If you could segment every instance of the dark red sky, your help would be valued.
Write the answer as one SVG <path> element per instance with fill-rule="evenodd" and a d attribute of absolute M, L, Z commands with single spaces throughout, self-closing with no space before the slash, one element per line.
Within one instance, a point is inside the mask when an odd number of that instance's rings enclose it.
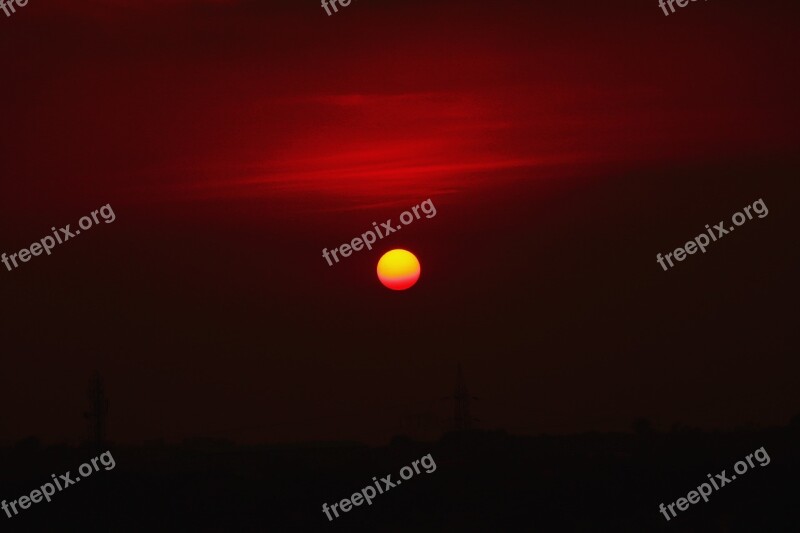
<path fill-rule="evenodd" d="M 665 18 L 655 2 L 440 2 L 359 0 L 328 18 L 317 2 L 32 2 L 1 22 L 0 252 L 12 253 L 109 202 L 118 219 L 1 276 L 4 371 L 0 380 L 0 439 L 37 434 L 53 441 L 82 437 L 85 383 L 95 367 L 104 374 L 112 401 L 111 437 L 127 441 L 206 434 L 249 440 L 359 439 L 378 442 L 397 432 L 399 419 L 431 403 L 445 416 L 457 361 L 463 362 L 482 427 L 555 432 L 627 428 L 635 416 L 648 416 L 665 428 L 676 422 L 712 427 L 782 423 L 800 408 L 796 376 L 796 254 L 797 142 L 796 8 L 789 2 L 696 2 Z M 666 274 L 655 264 L 655 254 L 672 249 L 761 197 L 771 213 Z M 439 213 L 330 268 L 319 254 L 430 197 Z M 398 295 L 381 288 L 374 275 L 376 261 L 390 247 L 407 247 L 419 255 L 424 275 L 415 289 Z"/>

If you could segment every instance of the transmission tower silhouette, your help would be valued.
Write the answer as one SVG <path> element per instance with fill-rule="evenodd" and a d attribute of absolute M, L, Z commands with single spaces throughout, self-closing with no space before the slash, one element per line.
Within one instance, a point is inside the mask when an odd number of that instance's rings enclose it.
<path fill-rule="evenodd" d="M 460 431 L 472 429 L 474 421 L 478 421 L 470 415 L 470 401 L 479 399 L 470 395 L 465 384 L 462 370 L 461 363 L 458 363 L 457 370 L 457 374 L 455 392 L 453 397 L 454 401 L 454 426 L 456 431 Z"/>
<path fill-rule="evenodd" d="M 90 381 L 88 389 L 88 396 L 90 404 L 90 410 L 84 413 L 84 418 L 88 419 L 89 438 L 89 442 L 98 449 L 102 448 L 106 438 L 106 434 L 109 403 L 102 380 L 98 372 L 95 374 Z"/>

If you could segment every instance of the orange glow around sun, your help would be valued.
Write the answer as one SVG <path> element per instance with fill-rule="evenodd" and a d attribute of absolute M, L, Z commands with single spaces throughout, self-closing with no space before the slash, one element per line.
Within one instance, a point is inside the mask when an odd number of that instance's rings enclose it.
<path fill-rule="evenodd" d="M 399 249 L 394 249 L 384 254 L 379 261 L 377 267 L 377 275 L 382 284 L 388 288 L 394 290 L 404 290 L 413 286 L 419 278 L 420 274 L 420 264 L 416 256 L 407 250 Z"/>

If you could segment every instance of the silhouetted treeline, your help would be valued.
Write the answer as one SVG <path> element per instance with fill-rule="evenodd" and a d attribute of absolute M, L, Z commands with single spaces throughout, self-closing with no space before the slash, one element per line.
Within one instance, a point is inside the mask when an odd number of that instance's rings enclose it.
<path fill-rule="evenodd" d="M 51 503 L 39 503 L 11 518 L 0 514 L 3 531 L 170 531 L 268 532 L 319 531 L 474 531 L 753 532 L 800 532 L 800 519 L 797 515 L 797 480 L 800 470 L 800 425 L 797 420 L 787 428 L 725 432 L 704 432 L 688 429 L 658 432 L 642 421 L 635 423 L 635 433 L 591 433 L 569 436 L 513 436 L 501 431 L 471 431 L 446 434 L 438 443 L 420 443 L 398 436 L 387 446 L 374 448 L 352 443 L 316 443 L 292 445 L 239 446 L 223 440 L 195 439 L 175 446 L 158 443 L 140 447 L 110 446 L 117 468 L 99 472 L 55 495 Z M 37 439 L 27 439 L 0 450 L 1 498 L 8 501 L 29 493 L 56 475 L 73 470 L 95 455 L 91 447 L 39 446 Z M 672 503 L 724 468 L 731 474 L 735 463 L 762 446 L 770 456 L 770 465 L 752 469 L 669 522 L 659 512 L 659 503 Z M 435 472 L 418 474 L 397 487 L 329 522 L 322 510 L 322 503 L 334 504 L 389 474 L 396 481 L 400 468 L 429 453 L 437 463 Z"/>

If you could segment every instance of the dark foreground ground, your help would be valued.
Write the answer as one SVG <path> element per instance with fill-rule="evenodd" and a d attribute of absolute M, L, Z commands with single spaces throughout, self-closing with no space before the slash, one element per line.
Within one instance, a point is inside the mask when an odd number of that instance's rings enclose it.
<path fill-rule="evenodd" d="M 437 443 L 418 443 L 397 437 L 389 447 L 373 448 L 347 443 L 287 446 L 241 447 L 218 441 L 196 441 L 177 446 L 155 445 L 143 448 L 109 447 L 117 464 L 112 471 L 102 470 L 54 495 L 52 503 L 39 502 L 12 519 L 0 514 L 3 531 L 553 531 L 800 532 L 800 520 L 797 513 L 800 423 L 786 428 L 718 433 L 687 430 L 658 434 L 641 425 L 637 434 L 587 434 L 563 437 L 520 437 L 498 432 L 451 433 Z M 39 447 L 33 438 L 1 451 L 2 499 L 13 500 L 49 481 L 52 473 L 76 472 L 78 465 L 98 454 L 91 448 Z M 431 474 L 422 472 L 374 499 L 371 506 L 361 504 L 330 523 L 321 510 L 323 502 L 332 505 L 390 473 L 396 482 L 400 468 L 430 453 L 437 467 Z M 659 512 L 659 503 L 672 503 L 723 469 L 730 478 L 735 463 L 763 446 L 769 455 L 770 464 L 751 469 L 668 522 Z"/>

